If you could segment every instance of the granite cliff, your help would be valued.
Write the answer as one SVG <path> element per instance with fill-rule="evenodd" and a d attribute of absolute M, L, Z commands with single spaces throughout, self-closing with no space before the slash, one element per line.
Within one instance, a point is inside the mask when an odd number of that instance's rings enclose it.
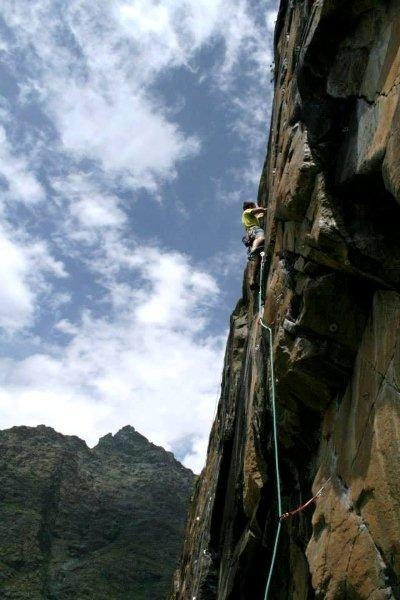
<path fill-rule="evenodd" d="M 116 434 L 103 437 L 92 451 L 78 437 L 61 435 L 48 427 L 16 427 L 0 432 L 0 598 L 17 600 L 164 600 L 178 558 L 189 496 L 193 485 L 193 474 L 174 459 L 173 455 L 150 443 L 131 427 L 125 427 Z"/>
<path fill-rule="evenodd" d="M 283 511 L 296 508 L 325 485 L 322 494 L 308 508 L 283 522 L 269 599 L 379 600 L 400 598 L 400 98 L 400 7 L 397 0 L 282 0 L 275 31 L 275 93 L 267 157 L 261 177 L 258 202 L 268 207 L 262 304 L 265 322 L 272 327 Z M 250 263 L 245 272 L 243 294 L 232 315 L 222 381 L 221 398 L 209 441 L 207 464 L 197 484 L 189 515 L 183 552 L 170 595 L 173 600 L 263 600 L 278 520 L 271 412 L 271 367 L 267 331 L 260 326 L 256 294 L 249 289 L 259 266 Z"/>

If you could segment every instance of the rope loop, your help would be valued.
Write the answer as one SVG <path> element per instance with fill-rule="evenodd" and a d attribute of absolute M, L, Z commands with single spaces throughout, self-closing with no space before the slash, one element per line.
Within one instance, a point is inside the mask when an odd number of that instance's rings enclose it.
<path fill-rule="evenodd" d="M 332 478 L 331 475 L 324 484 L 316 494 L 306 502 L 302 504 L 294 510 L 281 514 L 278 520 L 282 521 L 287 519 L 301 512 L 311 504 L 317 500 L 322 494 L 325 488 L 329 482 Z"/>

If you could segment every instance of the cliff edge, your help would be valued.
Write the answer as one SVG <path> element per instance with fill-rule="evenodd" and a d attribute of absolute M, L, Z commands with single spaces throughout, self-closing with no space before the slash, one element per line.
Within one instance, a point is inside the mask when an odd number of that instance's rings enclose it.
<path fill-rule="evenodd" d="M 283 521 L 268 599 L 380 600 L 400 597 L 400 161 L 400 11 L 397 0 L 305 0 L 297 2 L 283 0 L 280 7 L 275 36 L 275 94 L 267 158 L 261 177 L 258 202 L 269 209 L 266 225 L 266 259 L 261 294 L 263 317 L 272 330 L 277 404 L 279 462 L 283 511 L 300 506 L 323 486 L 323 491 L 308 508 Z M 170 597 L 175 600 L 263 600 L 278 522 L 271 406 L 271 370 L 269 338 L 258 317 L 257 295 L 249 289 L 259 266 L 251 264 L 246 268 L 242 297 L 232 315 L 217 416 L 210 437 L 207 464 L 197 485 L 187 525 L 184 549 Z"/>

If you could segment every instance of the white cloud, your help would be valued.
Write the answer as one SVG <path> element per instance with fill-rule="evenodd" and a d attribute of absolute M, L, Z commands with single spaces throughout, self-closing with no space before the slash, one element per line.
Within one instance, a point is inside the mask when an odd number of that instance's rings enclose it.
<path fill-rule="evenodd" d="M 156 0 L 135 0 L 130 2 L 116 3 L 116 14 L 123 31 L 129 40 L 134 42 L 136 51 L 134 61 L 135 65 L 140 66 L 141 81 L 158 74 L 167 67 L 188 65 L 196 59 L 196 54 L 201 48 L 218 40 L 223 42 L 224 48 L 222 59 L 218 66 L 225 74 L 232 69 L 241 57 L 241 53 L 253 52 L 260 30 L 254 17 L 254 6 L 247 0 L 234 0 L 228 3 L 224 0 L 171 0 L 161 3 Z M 218 76 L 217 70 L 213 75 Z"/>
<path fill-rule="evenodd" d="M 29 265 L 30 271 L 29 278 L 37 281 L 41 273 L 44 272 L 58 278 L 64 278 L 68 276 L 63 263 L 53 258 L 49 252 L 49 251 L 44 241 L 34 242 L 35 243 L 30 242 L 22 248 Z"/>
<path fill-rule="evenodd" d="M 182 255 L 154 252 L 146 261 L 137 250 L 131 256 L 132 276 L 136 270 L 142 291 L 136 294 L 125 282 L 118 300 L 107 317 L 96 318 L 86 311 L 78 327 L 64 319 L 57 324 L 57 329 L 69 336 L 70 340 L 60 354 L 35 354 L 22 361 L 2 361 L 0 371 L 2 394 L 0 398 L 1 424 L 5 427 L 21 423 L 34 425 L 44 422 L 65 433 L 79 434 L 93 445 L 99 436 L 131 423 L 152 440 L 169 448 L 173 440 L 190 435 L 196 442 L 185 463 L 196 468 L 202 463 L 215 403 L 215 394 L 220 377 L 224 339 L 206 334 L 207 310 L 218 298 L 218 288 L 215 281 L 204 272 L 197 269 Z"/>
<path fill-rule="evenodd" d="M 101 173 L 85 173 L 72 171 L 66 177 L 53 179 L 52 184 L 57 214 L 62 214 L 64 218 L 57 223 L 55 240 L 61 252 L 76 264 L 79 270 L 88 270 L 106 290 L 108 286 L 108 275 L 118 270 L 123 255 L 129 256 L 129 252 L 121 240 L 125 234 L 132 244 L 135 234 L 127 229 L 127 213 L 125 209 L 123 200 L 116 195 L 107 191 L 107 184 L 102 179 Z M 113 281 L 112 293 L 117 297 L 120 287 L 124 284 Z M 97 297 L 97 301 L 101 301 L 101 297 Z"/>
<path fill-rule="evenodd" d="M 65 223 L 67 232 L 71 235 L 86 234 L 88 239 L 93 239 L 96 230 L 111 229 L 118 230 L 123 226 L 126 220 L 126 215 L 120 206 L 121 202 L 117 196 L 109 194 L 102 189 L 100 182 L 95 182 L 91 175 L 72 172 L 62 179 L 53 179 L 52 184 L 68 217 Z"/>
<path fill-rule="evenodd" d="M 18 46 L 24 48 L 36 68 L 38 80 L 32 82 L 35 94 L 41 99 L 44 110 L 50 115 L 59 132 L 64 149 L 79 157 L 97 160 L 103 168 L 116 176 L 124 176 L 126 185 L 155 189 L 159 180 L 173 179 L 176 174 L 176 163 L 199 151 L 199 141 L 192 136 L 185 136 L 177 124 L 168 120 L 162 107 L 146 93 L 146 87 L 153 82 L 146 79 L 143 67 L 148 61 L 148 47 L 137 48 L 133 42 L 126 37 L 118 21 L 114 17 L 116 3 L 103 1 L 98 6 L 86 1 L 76 0 L 68 5 L 62 15 L 57 15 L 54 4 L 30 0 L 4 10 L 4 18 L 15 32 Z M 75 46 L 61 42 L 62 33 L 74 38 Z M 24 96 L 28 94 L 29 80 L 25 83 Z M 157 73 L 163 65 L 157 64 Z"/>
<path fill-rule="evenodd" d="M 71 208 L 71 214 L 76 217 L 83 226 L 88 228 L 107 227 L 119 227 L 124 222 L 126 218 L 123 212 L 116 207 L 116 202 L 110 202 L 102 196 L 98 195 L 99 196 L 83 198 L 75 203 Z"/>
<path fill-rule="evenodd" d="M 27 159 L 15 154 L 7 137 L 4 127 L 0 126 L 0 174 L 5 180 L 8 188 L 5 194 L 2 194 L 5 199 L 10 202 L 20 201 L 28 204 L 32 204 L 44 200 L 45 194 L 43 187 L 32 173 Z"/>
<path fill-rule="evenodd" d="M 0 252 L 2 257 L 2 275 L 0 279 L 0 326 L 7 331 L 13 331 L 29 323 L 34 311 L 34 295 L 27 282 L 27 278 L 29 270 L 29 262 L 23 250 L 12 242 L 3 232 L 0 232 Z"/>
<path fill-rule="evenodd" d="M 98 432 L 93 417 L 94 408 L 93 403 L 88 402 L 86 397 L 73 394 L 59 387 L 48 387 L 47 389 L 40 385 L 36 387 L 29 382 L 29 386 L 5 387 L 0 391 L 0 411 L 4 427 L 9 427 L 17 425 L 36 426 L 42 424 L 51 425 L 58 431 L 71 435 L 75 435 L 92 440 L 96 440 Z M 97 404 L 95 408 L 97 420 L 106 420 L 110 410 L 109 406 Z M 42 375 L 46 373 L 41 370 Z"/>
<path fill-rule="evenodd" d="M 66 319 L 61 319 L 60 321 L 56 323 L 55 328 L 59 331 L 68 335 L 74 335 L 78 334 L 80 328 L 76 326 Z"/>
<path fill-rule="evenodd" d="M 33 325 L 35 309 L 35 301 L 48 285 L 45 281 L 45 273 L 59 278 L 67 275 L 62 263 L 54 259 L 43 242 L 30 243 L 16 240 L 4 228 L 0 226 L 0 254 L 2 258 L 2 275 L 0 279 L 0 327 L 10 334 L 18 330 Z"/>
<path fill-rule="evenodd" d="M 104 0 L 94 3 L 84 0 L 71 0 L 59 14 L 54 3 L 48 0 L 21 0 L 17 3 L 5 3 L 3 18 L 13 30 L 18 48 L 26 50 L 27 61 L 32 63 L 36 77 L 26 80 L 21 87 L 21 95 L 29 97 L 29 85 L 57 127 L 64 148 L 79 158 L 95 159 L 108 173 L 125 178 L 125 184 L 133 188 L 142 187 L 155 191 L 161 182 L 175 178 L 178 163 L 200 151 L 199 138 L 185 134 L 154 92 L 154 86 L 159 76 L 178 66 L 199 69 L 198 52 L 216 41 L 223 41 L 222 58 L 205 74 L 215 83 L 225 88 L 230 85 L 232 73 L 242 57 L 251 62 L 249 72 L 258 86 L 263 84 L 268 57 L 265 48 L 264 27 L 258 21 L 258 14 L 250 0 L 170 0 L 161 3 L 157 0 L 138 0 L 132 1 Z M 249 112 L 241 111 L 241 117 L 249 119 Z"/>
<path fill-rule="evenodd" d="M 269 31 L 273 32 L 275 29 L 278 12 L 277 10 L 268 10 L 266 13 L 266 24 Z"/>
<path fill-rule="evenodd" d="M 194 438 L 192 446 L 192 452 L 186 456 L 185 461 L 185 465 L 189 468 L 195 473 L 200 473 L 204 465 L 204 458 L 206 455 L 208 444 L 208 439 L 203 437 L 199 438 Z"/>
<path fill-rule="evenodd" d="M 160 255 L 156 250 L 148 251 L 144 257 L 141 252 L 138 257 L 138 265 L 141 269 L 144 280 L 151 283 L 152 292 L 150 296 L 144 296 L 142 304 L 137 310 L 137 319 L 139 324 L 150 326 L 155 325 L 160 327 L 167 326 L 171 323 L 175 323 L 189 332 L 201 329 L 203 325 L 203 316 L 197 313 L 194 319 L 192 312 L 194 305 L 209 302 L 214 303 L 219 291 L 215 281 L 205 272 L 191 270 L 186 259 L 178 254 L 168 254 Z"/>
<path fill-rule="evenodd" d="M 133 187 L 141 187 L 154 188 L 158 177 L 171 180 L 176 174 L 175 165 L 177 161 L 187 158 L 199 151 L 199 141 L 192 137 L 185 138 L 177 126 L 167 121 L 160 110 L 153 106 L 148 99 L 129 90 L 123 81 L 112 81 L 114 89 L 108 96 L 107 91 L 97 89 L 93 83 L 91 88 L 71 85 L 67 92 L 51 101 L 51 108 L 65 147 L 79 155 L 99 160 L 106 171 L 117 172 L 125 172 L 126 181 Z"/>

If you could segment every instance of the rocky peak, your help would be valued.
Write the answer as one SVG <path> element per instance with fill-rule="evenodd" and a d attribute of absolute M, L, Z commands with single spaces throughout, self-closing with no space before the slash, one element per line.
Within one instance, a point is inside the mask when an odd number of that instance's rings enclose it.
<path fill-rule="evenodd" d="M 129 461 L 141 462 L 145 462 L 163 465 L 168 464 L 172 465 L 176 468 L 180 469 L 185 468 L 175 458 L 173 453 L 167 451 L 163 448 L 152 443 L 144 436 L 136 431 L 134 427 L 128 425 L 119 430 L 114 436 L 110 433 L 100 438 L 99 442 L 93 449 L 94 454 L 107 454 L 112 455 L 117 454 Z"/>
<path fill-rule="evenodd" d="M 135 600 L 162 600 L 165 596 L 180 546 L 187 501 L 193 485 L 193 475 L 160 447 L 155 446 L 131 427 L 126 427 L 114 435 L 104 436 L 92 451 L 82 440 L 74 436 L 65 436 L 48 427 L 15 427 L 0 432 L 0 597 L 31 600 L 46 598 L 92 600 L 131 598 Z"/>
<path fill-rule="evenodd" d="M 12 439 L 19 443 L 23 443 L 24 441 L 35 440 L 37 441 L 42 440 L 64 443 L 66 442 L 72 445 L 87 447 L 86 443 L 77 436 L 67 436 L 59 433 L 51 427 L 43 425 L 40 425 L 35 427 L 23 426 L 16 426 L 6 430 L 0 430 L 0 439 L 7 439 L 10 443 Z"/>

